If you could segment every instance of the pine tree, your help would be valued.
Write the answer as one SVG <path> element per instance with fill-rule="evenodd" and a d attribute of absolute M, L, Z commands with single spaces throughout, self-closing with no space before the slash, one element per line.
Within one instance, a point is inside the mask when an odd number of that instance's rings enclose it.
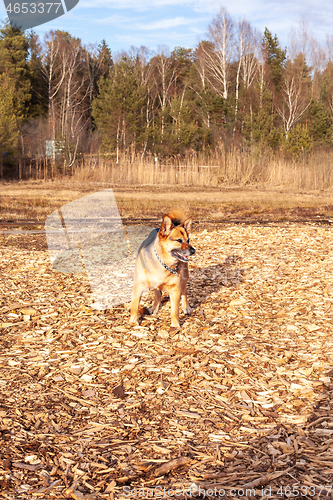
<path fill-rule="evenodd" d="M 111 51 L 107 44 L 104 38 L 97 48 L 98 50 L 98 58 L 101 62 L 101 76 L 105 76 L 108 74 L 109 70 L 113 68 L 114 63 L 113 62 Z"/>
<path fill-rule="evenodd" d="M 333 84 L 332 82 L 333 66 L 331 62 L 329 62 L 321 78 L 319 96 L 312 101 L 308 111 L 309 127 L 309 131 L 313 140 L 314 140 L 317 145 L 331 145 L 333 141 Z"/>
<path fill-rule="evenodd" d="M 117 162 L 119 158 L 119 152 L 126 149 L 129 145 L 136 145 L 142 143 L 142 136 L 144 128 L 144 115 L 141 111 L 144 103 L 146 90 L 144 85 L 140 85 L 138 79 L 135 74 L 135 63 L 124 55 L 120 62 L 116 63 L 110 73 L 109 78 L 102 78 L 99 82 L 99 93 L 93 102 L 93 118 L 102 136 L 103 144 L 106 147 L 116 148 Z"/>
<path fill-rule="evenodd" d="M 15 26 L 13 28 L 9 22 L 6 22 L 0 30 L 0 74 L 6 73 L 6 78 L 10 79 L 14 85 L 15 91 L 13 103 L 15 115 L 19 118 L 23 118 L 27 112 L 27 106 L 31 98 L 30 91 L 31 86 L 27 62 L 28 58 L 29 44 L 28 38 L 21 29 Z"/>
<path fill-rule="evenodd" d="M 0 137 L 0 174 L 2 177 L 2 168 L 3 160 L 15 154 L 17 149 L 18 139 L 19 133 L 17 116 L 15 108 L 15 88 L 11 79 L 6 72 L 0 75 Z"/>
<path fill-rule="evenodd" d="M 29 56 L 27 64 L 29 72 L 31 85 L 31 99 L 29 103 L 28 118 L 35 118 L 41 116 L 47 116 L 47 89 L 43 83 L 41 72 L 42 60 L 42 49 L 38 35 L 32 31 L 28 34 L 29 42 Z"/>
<path fill-rule="evenodd" d="M 276 33 L 273 38 L 273 36 L 271 32 L 265 27 L 263 40 L 267 50 L 267 61 L 269 66 L 271 70 L 272 78 L 274 84 L 277 92 L 280 90 L 282 81 L 282 74 L 284 66 L 286 59 L 286 49 L 282 50 L 281 48 Z"/>

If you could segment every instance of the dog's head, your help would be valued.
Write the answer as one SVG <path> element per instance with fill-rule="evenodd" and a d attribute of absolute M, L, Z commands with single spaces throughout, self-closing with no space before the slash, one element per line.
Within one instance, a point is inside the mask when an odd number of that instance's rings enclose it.
<path fill-rule="evenodd" d="M 195 250 L 189 243 L 189 236 L 192 226 L 192 217 L 187 218 L 182 224 L 179 220 L 172 220 L 169 215 L 164 215 L 161 227 L 159 231 L 159 239 L 163 252 L 166 253 L 174 259 L 183 262 L 188 262 L 190 256 L 194 254 Z"/>

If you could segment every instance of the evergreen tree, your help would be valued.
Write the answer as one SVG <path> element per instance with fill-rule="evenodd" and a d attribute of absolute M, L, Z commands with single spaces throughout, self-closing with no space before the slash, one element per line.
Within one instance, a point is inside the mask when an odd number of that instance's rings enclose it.
<path fill-rule="evenodd" d="M 99 83 L 99 93 L 93 102 L 93 117 L 98 128 L 101 133 L 104 147 L 111 147 L 116 149 L 118 159 L 119 152 L 125 149 L 132 144 L 139 145 L 142 143 L 142 135 L 144 128 L 144 117 L 141 111 L 145 98 L 146 91 L 145 86 L 138 83 L 138 79 L 135 74 L 135 63 L 124 55 L 120 62 L 115 64 L 110 74 L 109 78 L 102 77 Z"/>
<path fill-rule="evenodd" d="M 31 85 L 29 71 L 27 62 L 29 49 L 29 40 L 27 35 L 25 35 L 23 30 L 15 26 L 14 27 L 8 22 L 3 24 L 0 30 L 0 74 L 6 73 L 6 78 L 10 79 L 14 85 L 15 91 L 13 103 L 15 113 L 17 117 L 23 118 L 27 112 L 27 106 L 31 98 L 30 89 Z"/>
<path fill-rule="evenodd" d="M 314 101 L 311 104 L 308 112 L 309 132 L 314 142 L 318 145 L 328 145 L 332 144 L 333 135 L 332 116 L 330 110 L 326 107 L 321 99 Z"/>
<path fill-rule="evenodd" d="M 176 70 L 175 89 L 177 89 L 177 86 L 184 86 L 189 75 L 193 60 L 192 51 L 191 49 L 187 49 L 183 47 L 178 46 L 171 52 L 171 56 L 173 59 Z"/>
<path fill-rule="evenodd" d="M 284 146 L 286 150 L 290 152 L 297 157 L 312 150 L 313 142 L 308 129 L 306 126 L 299 124 L 293 127 L 288 135 L 288 139 L 285 141 Z"/>
<path fill-rule="evenodd" d="M 331 145 L 333 141 L 333 84 L 332 80 L 333 72 L 333 66 L 331 62 L 329 62 L 323 73 L 320 84 L 320 90 L 318 98 L 312 101 L 308 111 L 309 132 L 316 145 Z"/>
<path fill-rule="evenodd" d="M 85 48 L 85 54 L 84 58 L 85 62 L 85 73 L 87 73 L 89 84 L 89 110 L 91 111 L 93 99 L 98 95 L 98 83 L 101 78 L 107 76 L 113 67 L 113 61 L 111 51 L 103 39 L 102 42 L 98 45 L 96 50 L 94 46 L 90 46 L 89 48 Z M 94 123 L 92 123 L 92 128 L 96 127 Z"/>
<path fill-rule="evenodd" d="M 269 107 L 266 106 L 259 109 L 258 112 L 246 115 L 245 121 L 244 138 L 248 140 L 250 144 L 257 143 L 262 149 L 269 148 L 276 149 L 280 144 L 282 139 L 283 131 L 274 125 L 274 118 Z"/>
<path fill-rule="evenodd" d="M 114 64 L 110 48 L 108 46 L 105 40 L 103 39 L 101 43 L 99 44 L 97 48 L 98 52 L 98 61 L 99 59 L 101 69 L 100 70 L 101 76 L 105 77 L 113 67 Z"/>
<path fill-rule="evenodd" d="M 41 78 L 41 69 L 42 63 L 41 59 L 42 55 L 42 48 L 37 34 L 32 31 L 28 34 L 29 40 L 29 55 L 27 65 L 28 67 L 31 85 L 31 99 L 29 103 L 28 118 L 35 118 L 39 116 L 47 116 L 47 90 Z"/>
<path fill-rule="evenodd" d="M 19 133 L 18 128 L 18 117 L 15 108 L 15 96 L 16 90 L 12 81 L 7 72 L 0 74 L 0 153 L 0 169 L 2 166 L 3 159 L 11 156 L 16 153 Z"/>
<path fill-rule="evenodd" d="M 281 48 L 276 33 L 273 38 L 273 36 L 271 32 L 265 27 L 263 41 L 267 49 L 267 61 L 269 66 L 271 70 L 272 80 L 274 84 L 276 91 L 279 92 L 281 87 L 283 70 L 286 59 L 286 49 L 282 50 Z"/>

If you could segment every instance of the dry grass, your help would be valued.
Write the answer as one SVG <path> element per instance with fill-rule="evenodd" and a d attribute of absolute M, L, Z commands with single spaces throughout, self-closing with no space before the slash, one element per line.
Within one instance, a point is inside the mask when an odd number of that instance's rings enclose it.
<path fill-rule="evenodd" d="M 142 159 L 139 155 L 134 158 L 124 154 L 117 165 L 113 159 L 92 155 L 85 157 L 85 161 L 74 169 L 74 179 L 81 181 L 100 181 L 120 185 L 146 184 L 153 185 L 183 185 L 207 187 L 258 184 L 272 187 L 281 186 L 296 189 L 317 190 L 333 187 L 332 152 L 318 151 L 307 157 L 290 158 L 284 155 L 258 151 L 254 149 L 243 151 L 233 148 L 227 151 L 220 145 L 210 155 L 196 154 L 190 154 L 183 158 L 174 158 L 161 161 L 150 156 Z"/>
<path fill-rule="evenodd" d="M 35 218 L 42 221 L 54 210 L 72 201 L 88 194 L 112 187 L 114 191 L 119 210 L 122 217 L 147 217 L 154 216 L 159 218 L 170 207 L 179 206 L 199 220 L 210 218 L 217 219 L 251 217 L 267 217 L 279 219 L 298 217 L 309 217 L 319 215 L 327 217 L 333 216 L 332 190 L 310 191 L 291 189 L 258 187 L 225 187 L 215 188 L 168 186 L 131 186 L 113 186 L 109 183 L 93 182 L 76 182 L 73 178 L 53 181 L 32 181 L 5 183 L 1 184 L 0 207 L 0 219 L 14 219 Z"/>
<path fill-rule="evenodd" d="M 254 148 L 243 150 L 233 147 L 227 151 L 221 143 L 210 154 L 196 153 L 190 153 L 183 157 L 175 157 L 167 159 L 161 159 L 147 154 L 143 159 L 140 154 L 134 155 L 127 153 L 121 154 L 118 164 L 112 155 L 88 155 L 76 162 L 70 170 L 66 170 L 62 161 L 56 166 L 45 160 L 35 160 L 33 165 L 30 160 L 21 160 L 17 173 L 20 180 L 32 179 L 37 180 L 44 180 L 57 177 L 63 177 L 68 174 L 77 182 L 100 182 L 115 185 L 157 185 L 196 186 L 201 187 L 263 185 L 272 188 L 279 186 L 301 190 L 321 190 L 333 187 L 332 152 L 323 150 L 316 151 L 307 156 L 289 157 L 280 152 L 262 151 Z"/>

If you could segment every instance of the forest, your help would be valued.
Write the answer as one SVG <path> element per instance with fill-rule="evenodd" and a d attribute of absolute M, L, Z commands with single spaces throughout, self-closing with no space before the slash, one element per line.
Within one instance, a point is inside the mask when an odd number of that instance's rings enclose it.
<path fill-rule="evenodd" d="M 333 36 L 328 34 L 324 43 L 318 43 L 304 21 L 290 33 L 289 47 L 281 47 L 278 37 L 267 28 L 260 34 L 247 20 L 235 21 L 222 6 L 195 48 L 159 46 L 155 52 L 144 46 L 115 54 L 104 40 L 94 45 L 83 45 L 81 40 L 64 31 L 49 31 L 41 41 L 34 31 L 26 32 L 4 20 L 0 32 L 0 176 L 11 175 L 23 161 L 32 165 L 43 159 L 68 169 L 87 156 L 100 154 L 118 164 L 124 156 L 143 159 L 150 155 L 162 161 L 200 154 L 207 159 L 219 150 L 255 151 L 258 157 L 266 152 L 298 159 L 319 150 L 331 151 L 333 138 Z"/>

